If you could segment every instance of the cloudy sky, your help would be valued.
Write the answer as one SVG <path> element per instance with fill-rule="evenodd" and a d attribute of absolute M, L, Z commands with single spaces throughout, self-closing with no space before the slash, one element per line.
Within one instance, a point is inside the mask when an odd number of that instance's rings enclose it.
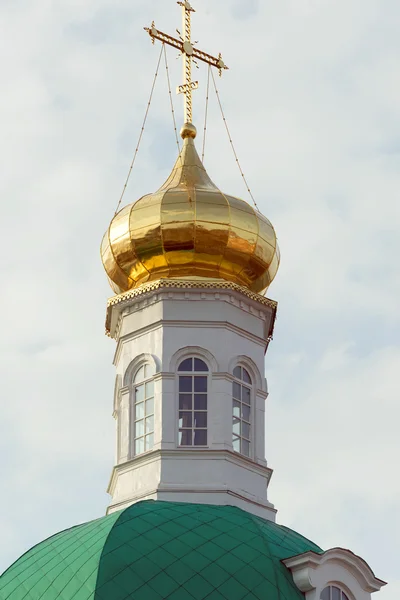
<path fill-rule="evenodd" d="M 279 510 L 279 520 L 325 547 L 346 546 L 367 560 L 377 575 L 391 583 L 378 596 L 384 600 L 398 600 L 400 595 L 399 554 L 400 526 L 399 430 L 400 316 L 400 233 L 400 2 L 391 0 L 197 0 L 193 37 L 210 53 L 222 52 L 230 69 L 218 84 L 238 154 L 259 207 L 275 224 L 282 252 L 282 266 L 268 295 L 280 303 L 275 338 L 267 356 L 268 398 L 267 459 L 275 471 L 269 495 Z M 180 26 L 180 10 L 172 0 L 0 0 L 1 125 L 1 315 L 1 426 L 0 572 L 29 547 L 58 530 L 103 515 L 108 501 L 105 491 L 113 463 L 114 446 L 112 341 L 104 336 L 105 302 L 110 293 L 99 257 L 99 242 L 114 212 L 136 144 L 159 52 L 141 29 L 155 18 L 157 27 L 172 33 Z M 128 203 L 161 185 L 177 155 L 165 77 L 161 70 L 145 137 L 126 197 Z M 248 198 L 212 97 L 205 162 L 211 176 L 225 192 Z M 200 69 L 194 120 L 202 130 L 206 72 Z M 172 49 L 169 57 L 173 87 L 181 82 L 180 66 Z M 179 120 L 182 100 L 174 97 Z"/>

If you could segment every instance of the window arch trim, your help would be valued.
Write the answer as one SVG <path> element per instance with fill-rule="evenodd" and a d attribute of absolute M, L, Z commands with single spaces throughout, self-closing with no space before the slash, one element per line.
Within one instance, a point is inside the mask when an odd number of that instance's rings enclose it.
<path fill-rule="evenodd" d="M 177 373 L 179 366 L 184 359 L 192 357 L 199 358 L 204 361 L 207 365 L 210 373 L 218 371 L 218 364 L 213 354 L 207 350 L 201 347 L 195 346 L 190 346 L 179 349 L 171 358 L 170 363 L 170 372 Z"/>
<path fill-rule="evenodd" d="M 123 383 L 124 387 L 130 387 L 133 383 L 133 379 L 137 371 L 146 363 L 151 365 L 154 371 L 154 375 L 160 372 L 161 368 L 160 363 L 158 358 L 152 354 L 142 353 L 136 357 L 131 361 L 126 369 L 124 374 Z"/>
<path fill-rule="evenodd" d="M 250 358 L 244 355 L 238 355 L 230 360 L 228 368 L 228 372 L 233 376 L 233 372 L 236 366 L 240 366 L 246 369 L 249 373 L 252 380 L 252 384 L 255 390 L 261 390 L 267 394 L 267 388 L 266 381 L 265 377 L 262 377 L 260 372 L 257 366 L 254 361 Z"/>

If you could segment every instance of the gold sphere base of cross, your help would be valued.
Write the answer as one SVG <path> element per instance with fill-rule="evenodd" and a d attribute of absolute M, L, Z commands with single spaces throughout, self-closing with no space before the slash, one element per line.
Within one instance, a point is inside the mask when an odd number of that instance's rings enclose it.
<path fill-rule="evenodd" d="M 186 122 L 182 127 L 180 131 L 180 136 L 181 134 L 182 139 L 190 138 L 195 139 L 197 135 L 197 130 L 195 126 L 191 123 Z"/>

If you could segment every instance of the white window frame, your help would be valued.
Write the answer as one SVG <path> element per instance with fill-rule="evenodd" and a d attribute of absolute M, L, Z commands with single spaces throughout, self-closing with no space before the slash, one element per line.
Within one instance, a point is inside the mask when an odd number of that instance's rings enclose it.
<path fill-rule="evenodd" d="M 232 386 L 231 390 L 232 412 L 232 424 L 231 428 L 232 432 L 232 447 L 234 452 L 247 458 L 252 458 L 254 450 L 253 434 L 254 426 L 254 418 L 253 418 L 255 407 L 254 397 L 255 391 L 254 377 L 252 373 L 245 364 L 238 363 L 232 370 Z M 250 390 L 250 405 L 242 401 L 242 389 L 243 387 Z M 234 374 L 234 371 L 239 368 L 241 369 L 241 373 L 245 370 L 249 378 L 251 383 L 246 382 L 243 377 L 239 378 Z M 249 420 L 243 419 L 243 404 L 250 407 Z M 241 397 L 240 399 L 234 397 L 234 386 L 235 384 L 240 386 L 241 392 L 240 391 Z M 242 436 L 243 424 L 249 425 L 249 437 Z M 234 432 L 234 419 L 239 420 L 240 426 L 240 434 Z M 242 442 L 248 442 L 249 446 L 249 450 L 248 454 L 243 452 Z M 235 413 L 235 402 L 240 403 L 240 418 Z M 240 450 L 235 449 L 233 444 L 235 440 L 239 439 L 240 446 Z"/>
<path fill-rule="evenodd" d="M 181 356 L 176 366 L 176 404 L 177 408 L 176 429 L 177 427 L 176 440 L 177 448 L 181 450 L 203 450 L 209 447 L 210 443 L 209 414 L 210 416 L 210 396 L 212 375 L 208 361 L 201 355 L 191 353 L 186 355 Z M 196 376 L 207 377 L 207 390 L 206 394 L 207 402 L 207 407 L 205 410 L 201 409 L 195 410 L 194 400 L 195 392 L 192 385 L 192 391 L 187 393 L 192 395 L 192 400 L 191 409 L 181 410 L 180 395 L 186 392 L 180 392 L 180 377 L 190 377 L 194 378 Z M 200 359 L 206 366 L 208 371 L 179 371 L 181 364 L 187 359 Z M 192 445 L 180 445 L 179 441 L 181 429 L 192 430 Z M 196 429 L 206 431 L 207 439 L 207 443 L 203 445 L 194 445 L 194 433 Z M 180 427 L 180 412 L 192 412 L 192 426 L 186 428 Z M 206 427 L 195 427 L 194 416 L 195 412 L 201 412 L 206 414 L 207 422 Z M 202 395 L 205 392 L 197 392 Z M 194 370 L 194 361 L 193 368 Z"/>
<path fill-rule="evenodd" d="M 333 597 L 333 588 L 339 589 L 339 593 L 340 598 L 335 600 L 352 600 L 347 591 L 346 591 L 338 584 L 331 583 L 321 590 L 319 600 L 322 600 L 322 596 L 325 591 L 329 589 L 329 598 L 325 599 L 327 600 L 334 600 Z"/>
<path fill-rule="evenodd" d="M 153 450 L 154 446 L 155 420 L 155 407 L 154 380 L 155 370 L 153 365 L 148 362 L 144 362 L 137 367 L 132 375 L 131 384 L 131 404 L 130 451 L 131 458 L 143 455 Z M 143 386 L 144 391 L 143 404 L 144 411 L 142 416 L 138 419 L 137 410 L 137 405 L 142 404 L 142 402 L 136 402 L 136 389 L 136 388 Z M 140 452 L 136 452 L 136 442 L 142 438 L 144 442 L 144 449 Z M 143 434 L 138 436 L 136 430 L 137 424 L 143 420 Z M 147 420 L 152 417 L 153 421 L 153 426 L 152 431 L 146 431 Z M 146 396 L 146 387 L 152 382 L 152 395 Z M 136 379 L 141 369 L 144 369 L 144 378 L 137 382 Z M 153 410 L 148 412 L 147 403 L 152 400 Z M 146 447 L 148 438 L 149 440 L 152 435 L 152 440 L 149 447 Z M 149 376 L 146 372 L 147 368 L 149 371 Z"/>

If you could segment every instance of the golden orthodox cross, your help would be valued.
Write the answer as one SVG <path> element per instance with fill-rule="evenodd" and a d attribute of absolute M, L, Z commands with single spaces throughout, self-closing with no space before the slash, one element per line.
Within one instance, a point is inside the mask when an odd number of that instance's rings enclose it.
<path fill-rule="evenodd" d="M 182 7 L 183 23 L 183 38 L 177 29 L 181 39 L 175 38 L 156 29 L 154 20 L 151 27 L 145 29 L 149 34 L 152 39 L 152 44 L 157 39 L 179 50 L 183 58 L 183 63 L 184 83 L 177 88 L 177 93 L 184 93 L 184 111 L 185 123 L 192 123 L 192 91 L 198 88 L 198 81 L 192 81 L 192 61 L 196 62 L 196 59 L 206 63 L 218 69 L 220 76 L 222 75 L 222 69 L 229 69 L 223 62 L 221 54 L 217 58 L 194 47 L 191 40 L 191 13 L 195 11 L 187 0 L 184 0 L 176 2 Z"/>

